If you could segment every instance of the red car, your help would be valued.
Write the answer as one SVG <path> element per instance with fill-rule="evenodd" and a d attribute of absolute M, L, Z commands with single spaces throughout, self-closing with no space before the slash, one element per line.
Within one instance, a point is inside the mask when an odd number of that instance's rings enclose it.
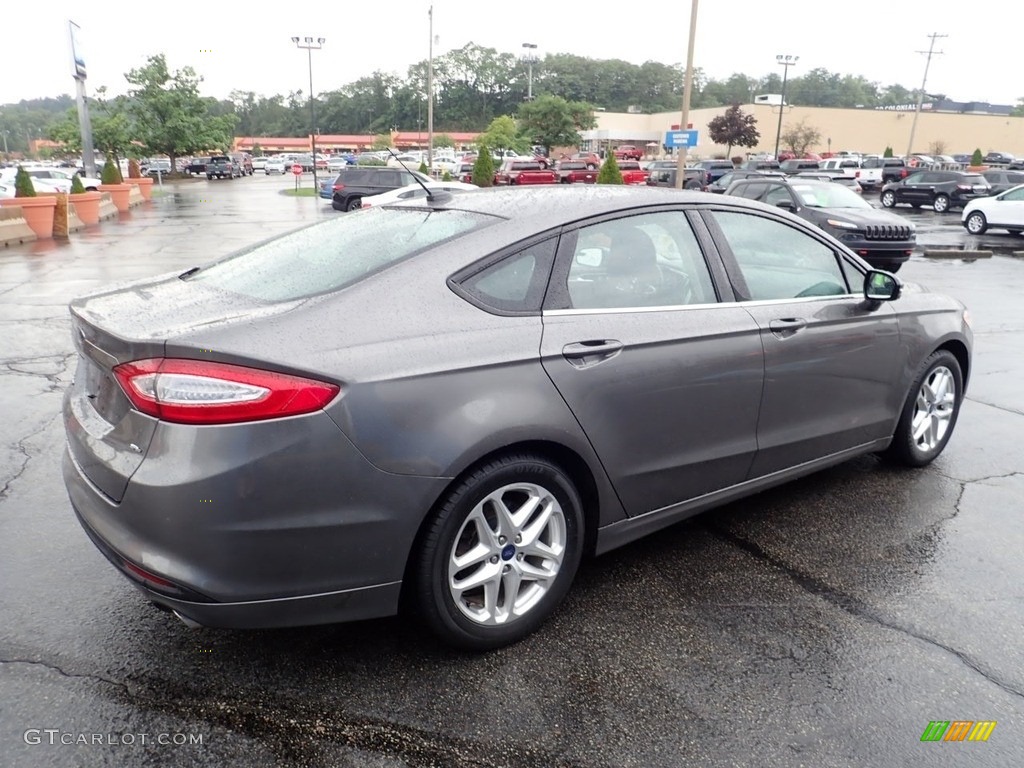
<path fill-rule="evenodd" d="M 494 182 L 495 186 L 506 185 L 519 185 L 552 184 L 559 183 L 558 175 L 545 164 L 534 160 L 525 160 L 509 159 L 504 161 L 501 167 L 495 175 Z"/>
<path fill-rule="evenodd" d="M 572 155 L 569 159 L 582 161 L 586 163 L 588 168 L 592 169 L 597 169 L 601 166 L 602 162 L 601 158 L 597 154 L 590 152 L 580 152 Z"/>
<path fill-rule="evenodd" d="M 634 160 L 638 161 L 642 159 L 643 155 L 643 151 L 632 145 L 622 145 L 615 148 L 614 153 L 616 160 Z"/>
<path fill-rule="evenodd" d="M 639 162 L 635 160 L 622 160 L 619 164 L 619 169 L 623 179 L 623 183 L 628 185 L 635 184 L 646 184 L 649 175 L 649 171 L 642 169 Z"/>
<path fill-rule="evenodd" d="M 557 163 L 555 169 L 561 183 L 571 184 L 572 183 L 596 183 L 598 171 L 589 167 L 585 161 L 579 160 L 562 160 Z"/>

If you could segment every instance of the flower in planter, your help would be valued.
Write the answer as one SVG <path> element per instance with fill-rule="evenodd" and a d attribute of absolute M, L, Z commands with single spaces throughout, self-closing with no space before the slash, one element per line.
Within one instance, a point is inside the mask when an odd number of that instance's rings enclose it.
<path fill-rule="evenodd" d="M 28 173 L 22 166 L 18 166 L 18 168 L 15 179 L 15 197 L 36 197 L 36 192 L 31 177 Z"/>

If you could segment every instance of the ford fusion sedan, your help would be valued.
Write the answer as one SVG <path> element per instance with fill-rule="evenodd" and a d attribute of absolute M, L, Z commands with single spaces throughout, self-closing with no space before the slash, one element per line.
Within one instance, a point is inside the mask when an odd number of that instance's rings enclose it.
<path fill-rule="evenodd" d="M 963 210 L 961 222 L 969 233 L 976 235 L 984 234 L 988 229 L 1005 229 L 1011 234 L 1019 235 L 1024 229 L 1024 184 L 1012 188 L 996 196 L 976 199 L 970 202 Z"/>
<path fill-rule="evenodd" d="M 77 369 L 62 406 L 67 438 L 63 471 L 72 506 L 91 541 L 147 598 L 191 623 L 228 628 L 279 627 L 381 617 L 403 610 L 453 646 L 481 650 L 507 645 L 536 630 L 566 596 L 582 556 L 603 553 L 708 509 L 869 452 L 918 468 L 939 457 L 953 433 L 971 370 L 972 335 L 964 305 L 872 268 L 839 241 L 785 210 L 738 198 L 647 187 L 555 185 L 444 195 L 355 211 L 262 243 L 213 263 L 96 292 L 70 304 Z"/>

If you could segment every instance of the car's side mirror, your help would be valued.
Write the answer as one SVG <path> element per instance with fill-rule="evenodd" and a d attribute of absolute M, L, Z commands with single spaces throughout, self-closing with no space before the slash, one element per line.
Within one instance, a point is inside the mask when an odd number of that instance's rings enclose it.
<path fill-rule="evenodd" d="M 866 274 L 864 282 L 864 294 L 866 299 L 872 301 L 892 301 L 897 299 L 901 296 L 902 285 L 899 280 L 891 273 L 879 270 L 871 270 Z"/>
<path fill-rule="evenodd" d="M 788 199 L 782 199 L 777 202 L 776 206 L 784 209 L 791 210 L 795 208 L 793 201 Z"/>

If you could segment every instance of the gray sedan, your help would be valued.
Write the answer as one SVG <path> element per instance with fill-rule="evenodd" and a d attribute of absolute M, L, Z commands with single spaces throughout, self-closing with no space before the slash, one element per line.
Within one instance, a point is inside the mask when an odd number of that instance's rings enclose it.
<path fill-rule="evenodd" d="M 514 642 L 536 629 L 566 595 L 582 556 L 602 553 L 725 502 L 872 451 L 913 467 L 928 464 L 943 450 L 954 429 L 970 371 L 972 336 L 962 304 L 871 268 L 836 239 L 785 211 L 742 199 L 663 189 L 557 185 L 549 188 L 497 190 L 375 207 L 267 241 L 212 264 L 95 293 L 70 305 L 79 368 L 63 402 L 67 439 L 63 473 L 73 507 L 93 543 L 148 599 L 193 624 L 239 628 L 292 626 L 379 617 L 407 608 L 447 643 L 480 651 Z"/>

